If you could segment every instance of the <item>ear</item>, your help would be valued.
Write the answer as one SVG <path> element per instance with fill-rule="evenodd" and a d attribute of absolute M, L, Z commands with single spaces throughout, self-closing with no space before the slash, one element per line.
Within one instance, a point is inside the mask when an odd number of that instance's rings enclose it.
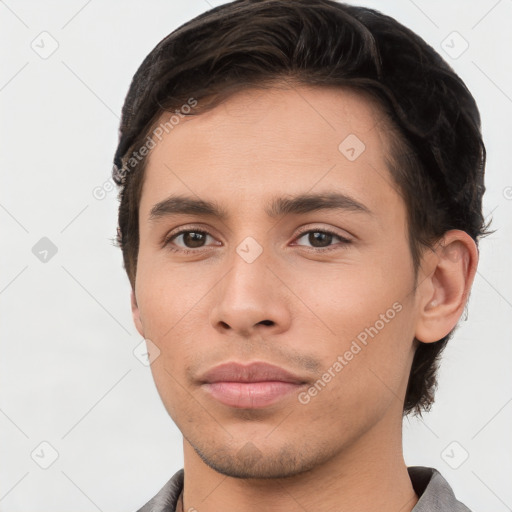
<path fill-rule="evenodd" d="M 135 295 L 135 293 L 133 289 L 132 288 L 131 295 L 131 303 L 132 315 L 135 326 L 137 330 L 142 337 L 146 337 L 144 335 L 144 330 L 140 316 L 140 312 Z"/>
<path fill-rule="evenodd" d="M 478 261 L 478 252 L 475 242 L 466 232 L 459 230 L 449 230 L 438 242 L 434 251 L 425 253 L 422 265 L 423 272 L 419 274 L 418 294 L 419 302 L 415 336 L 420 341 L 426 343 L 436 342 L 448 334 L 457 324 L 466 304 L 476 272 Z"/>

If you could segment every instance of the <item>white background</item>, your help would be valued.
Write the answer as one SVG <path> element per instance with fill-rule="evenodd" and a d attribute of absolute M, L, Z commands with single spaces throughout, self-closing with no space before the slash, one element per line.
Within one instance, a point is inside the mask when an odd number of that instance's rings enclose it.
<path fill-rule="evenodd" d="M 141 339 L 131 322 L 128 280 L 122 268 L 121 252 L 111 244 L 117 223 L 117 196 L 112 190 L 101 201 L 92 195 L 96 186 L 108 188 L 121 108 L 132 77 L 142 60 L 164 36 L 189 19 L 219 3 L 211 0 L 163 1 L 80 0 L 40 1 L 6 0 L 0 3 L 2 61 L 0 82 L 1 130 L 0 173 L 0 221 L 3 250 L 0 254 L 0 437 L 0 511 L 121 511 L 138 509 L 183 465 L 181 436 L 161 404 L 149 370 L 132 354 Z M 453 487 L 458 498 L 473 510 L 512 510 L 512 385 L 510 375 L 512 356 L 512 283 L 511 258 L 512 224 L 511 119 L 512 111 L 511 35 L 512 1 L 397 0 L 354 2 L 384 11 L 415 31 L 444 56 L 473 92 L 482 113 L 484 139 L 488 150 L 485 215 L 493 214 L 495 234 L 481 241 L 481 261 L 470 300 L 468 320 L 462 322 L 444 354 L 436 403 L 424 419 L 404 420 L 404 450 L 407 464 L 437 467 Z M 30 46 L 40 41 L 45 30 L 59 43 L 56 51 L 44 60 Z M 31 249 L 43 237 L 49 238 L 59 251 L 44 264 Z M 470 45 L 456 60 L 445 53 L 441 43 L 446 40 L 459 51 L 464 41 L 452 37 L 456 30 Z M 41 460 L 52 454 L 44 440 L 58 452 L 58 460 L 44 470 L 30 457 L 35 449 Z M 460 460 L 466 450 L 470 457 L 456 470 L 445 461 Z"/>

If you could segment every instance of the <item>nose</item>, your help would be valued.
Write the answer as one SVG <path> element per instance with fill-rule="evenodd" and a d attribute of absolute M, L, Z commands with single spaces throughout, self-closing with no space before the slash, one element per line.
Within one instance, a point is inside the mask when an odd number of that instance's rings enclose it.
<path fill-rule="evenodd" d="M 256 260 L 249 263 L 235 253 L 231 261 L 231 268 L 215 289 L 215 304 L 211 311 L 210 320 L 214 328 L 224 334 L 232 333 L 238 336 L 247 338 L 259 334 L 277 334 L 285 331 L 290 327 L 291 317 L 290 306 L 291 302 L 286 296 L 286 287 L 275 277 L 280 270 L 274 265 L 262 254 Z M 270 270 L 267 265 L 272 265 Z"/>

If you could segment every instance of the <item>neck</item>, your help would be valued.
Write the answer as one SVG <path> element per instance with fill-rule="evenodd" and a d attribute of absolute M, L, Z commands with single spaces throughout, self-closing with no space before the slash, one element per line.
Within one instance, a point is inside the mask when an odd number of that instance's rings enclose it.
<path fill-rule="evenodd" d="M 388 425 L 383 421 L 376 425 L 349 446 L 345 447 L 322 464 L 306 472 L 285 478 L 271 479 L 240 479 L 223 475 L 206 465 L 188 442 L 184 439 L 184 481 L 183 510 L 197 510 L 203 512 L 215 512 L 219 510 L 236 510 L 240 512 L 255 512 L 263 509 L 270 512 L 302 512 L 309 509 L 318 512 L 340 511 L 340 506 L 346 512 L 373 512 L 378 509 L 382 512 L 410 512 L 419 500 L 412 486 L 402 452 L 402 426 L 401 422 Z"/>

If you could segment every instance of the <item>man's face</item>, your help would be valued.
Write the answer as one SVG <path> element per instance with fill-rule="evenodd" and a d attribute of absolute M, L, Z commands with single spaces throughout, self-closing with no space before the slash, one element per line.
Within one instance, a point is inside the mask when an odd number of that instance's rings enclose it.
<path fill-rule="evenodd" d="M 346 90 L 298 87 L 294 89 L 251 90 L 239 93 L 207 113 L 183 119 L 150 152 L 140 206 L 140 245 L 135 289 L 134 318 L 140 333 L 161 351 L 151 366 L 158 391 L 167 410 L 189 444 L 206 463 L 221 473 L 240 477 L 286 476 L 306 471 L 344 452 L 348 455 L 368 435 L 384 443 L 400 429 L 403 402 L 413 355 L 417 312 L 412 261 L 406 234 L 406 209 L 384 161 L 389 149 L 379 108 L 363 96 Z M 227 361 L 246 365 L 258 361 L 281 367 L 297 378 L 295 383 L 283 383 L 275 374 L 250 384 L 231 374 L 222 374 L 219 383 L 205 377 L 207 371 Z M 336 207 L 311 209 L 312 201 L 278 212 L 279 200 L 304 195 L 342 194 L 349 197 Z M 226 214 L 223 218 L 193 210 L 183 213 L 176 207 L 154 208 L 172 195 L 213 203 Z"/>

